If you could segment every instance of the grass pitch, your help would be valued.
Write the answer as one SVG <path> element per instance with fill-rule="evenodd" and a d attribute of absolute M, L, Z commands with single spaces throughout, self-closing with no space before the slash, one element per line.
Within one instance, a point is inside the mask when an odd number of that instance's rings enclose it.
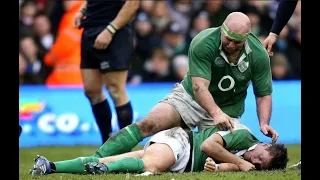
<path fill-rule="evenodd" d="M 88 146 L 75 146 L 71 147 L 48 147 L 26 148 L 21 148 L 19 151 L 19 179 L 24 180 L 44 179 L 47 180 L 70 180 L 94 180 L 98 179 L 109 180 L 118 180 L 141 179 L 164 180 L 233 180 L 239 179 L 244 180 L 255 180 L 259 179 L 268 180 L 299 180 L 301 179 L 299 170 L 293 170 L 289 169 L 285 172 L 275 171 L 265 172 L 261 172 L 255 171 L 246 173 L 242 172 L 231 172 L 225 173 L 221 172 L 215 173 L 209 173 L 205 172 L 197 173 L 189 173 L 181 174 L 171 173 L 167 173 L 160 175 L 144 177 L 135 177 L 134 174 L 101 175 L 94 176 L 92 175 L 83 175 L 61 174 L 52 174 L 44 176 L 37 177 L 33 177 L 28 174 L 30 168 L 32 168 L 34 162 L 33 159 L 37 154 L 42 155 L 49 159 L 51 161 L 55 161 L 71 159 L 81 156 L 87 156 L 93 154 L 98 147 Z M 297 145 L 287 145 L 289 154 L 289 160 L 288 167 L 289 167 L 299 161 L 301 156 L 301 144 Z"/>

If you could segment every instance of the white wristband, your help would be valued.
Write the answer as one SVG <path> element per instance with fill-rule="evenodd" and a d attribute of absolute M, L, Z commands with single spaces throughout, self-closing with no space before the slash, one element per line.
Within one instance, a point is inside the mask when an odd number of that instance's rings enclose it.
<path fill-rule="evenodd" d="M 220 169 L 220 164 L 215 164 L 215 172 L 218 172 Z"/>
<path fill-rule="evenodd" d="M 269 35 L 273 35 L 277 37 L 278 39 L 278 35 L 272 32 L 270 32 Z"/>
<path fill-rule="evenodd" d="M 116 29 L 115 29 L 110 25 L 109 24 L 106 28 L 113 36 L 116 32 Z"/>

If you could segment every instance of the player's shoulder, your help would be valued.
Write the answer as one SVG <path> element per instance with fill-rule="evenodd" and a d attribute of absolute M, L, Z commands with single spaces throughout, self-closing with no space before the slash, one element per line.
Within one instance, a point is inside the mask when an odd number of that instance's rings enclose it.
<path fill-rule="evenodd" d="M 231 135 L 234 138 L 241 139 L 245 139 L 249 137 L 252 137 L 253 135 L 252 131 L 246 126 L 242 124 L 238 123 L 234 123 L 233 133 L 230 132 L 232 131 L 228 131 L 212 130 L 212 134 L 218 134 L 222 137 L 225 138 L 229 138 Z"/>
<path fill-rule="evenodd" d="M 248 42 L 249 46 L 252 51 L 253 54 L 256 55 L 269 57 L 268 53 L 266 49 L 263 45 L 259 38 L 255 35 L 252 33 L 250 33 L 248 38 Z"/>
<path fill-rule="evenodd" d="M 218 27 L 213 27 L 215 28 L 210 28 L 203 30 L 196 35 L 192 40 L 190 44 L 190 48 L 194 49 L 194 48 L 198 49 L 202 49 L 206 47 L 210 47 L 212 48 L 219 47 L 221 36 L 220 28 Z"/>
<path fill-rule="evenodd" d="M 253 58 L 251 59 L 256 60 L 264 60 L 269 61 L 270 59 L 266 49 L 265 48 L 262 43 L 257 36 L 252 33 L 250 33 L 248 39 L 248 44 L 251 50 L 252 56 Z"/>
<path fill-rule="evenodd" d="M 236 133 L 247 132 L 251 134 L 252 133 L 250 129 L 246 126 L 240 123 L 234 123 L 234 132 Z"/>

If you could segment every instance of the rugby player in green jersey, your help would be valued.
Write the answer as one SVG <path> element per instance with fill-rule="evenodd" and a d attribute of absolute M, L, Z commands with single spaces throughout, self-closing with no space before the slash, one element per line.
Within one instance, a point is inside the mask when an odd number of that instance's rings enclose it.
<path fill-rule="evenodd" d="M 41 155 L 37 157 L 36 162 L 41 162 L 42 165 L 32 171 L 34 175 L 42 175 L 54 173 L 87 173 L 96 174 L 119 173 L 138 173 L 151 174 L 165 172 L 175 172 L 179 173 L 186 172 L 199 172 L 204 170 L 211 171 L 215 163 L 215 171 L 243 171 L 273 169 L 285 169 L 288 161 L 287 149 L 281 144 L 271 144 L 261 143 L 251 132 L 247 127 L 238 123 L 234 123 L 234 132 L 226 131 L 220 131 L 215 126 L 198 132 L 187 132 L 180 127 L 176 127 L 171 129 L 162 131 L 154 135 L 146 144 L 143 150 L 135 151 L 114 156 L 99 158 L 93 156 L 81 157 L 71 160 L 55 162 L 51 162 Z M 215 162 L 220 162 L 216 166 Z"/>

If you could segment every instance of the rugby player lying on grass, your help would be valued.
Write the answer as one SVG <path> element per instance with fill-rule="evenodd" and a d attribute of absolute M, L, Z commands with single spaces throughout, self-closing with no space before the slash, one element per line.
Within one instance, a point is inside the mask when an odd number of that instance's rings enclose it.
<path fill-rule="evenodd" d="M 234 123 L 235 128 L 232 134 L 230 131 L 220 131 L 216 128 L 208 128 L 199 132 L 186 132 L 180 127 L 162 131 L 154 135 L 146 144 L 143 150 L 140 150 L 118 155 L 108 157 L 100 158 L 92 156 L 85 157 L 81 157 L 71 160 L 55 162 L 48 161 L 45 157 L 41 156 L 36 157 L 34 166 L 31 172 L 34 175 L 43 175 L 53 173 L 86 173 L 95 174 L 118 173 L 138 173 L 147 172 L 150 174 L 164 172 L 199 172 L 204 170 L 205 164 L 209 167 L 210 163 L 208 157 L 211 157 L 215 162 L 220 163 L 217 167 L 220 171 L 243 171 L 271 169 L 285 169 L 288 159 L 287 148 L 281 144 L 271 144 L 261 143 L 251 132 L 247 127 L 238 123 Z"/>

